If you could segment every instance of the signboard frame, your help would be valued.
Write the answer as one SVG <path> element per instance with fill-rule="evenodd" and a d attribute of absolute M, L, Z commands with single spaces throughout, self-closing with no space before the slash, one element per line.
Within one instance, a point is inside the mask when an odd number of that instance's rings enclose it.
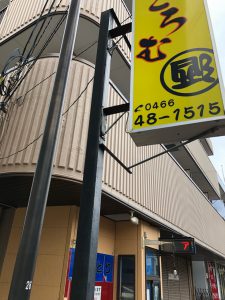
<path fill-rule="evenodd" d="M 172 238 L 168 239 L 162 238 L 158 239 L 163 243 L 159 246 L 159 250 L 161 254 L 163 253 L 167 253 L 183 255 L 195 255 L 196 253 L 196 247 L 195 243 L 194 238 L 189 237 L 183 238 Z M 167 249 L 163 249 L 164 245 L 165 247 L 166 245 L 170 245 L 172 249 L 167 251 L 164 251 Z M 177 244 L 177 249 L 176 247 L 176 243 L 177 243 L 183 244 L 184 250 L 180 249 L 179 245 Z M 185 247 L 190 247 L 186 249 L 185 248 Z M 189 245 L 186 243 L 190 243 Z M 170 244 L 171 242 L 171 246 Z"/>

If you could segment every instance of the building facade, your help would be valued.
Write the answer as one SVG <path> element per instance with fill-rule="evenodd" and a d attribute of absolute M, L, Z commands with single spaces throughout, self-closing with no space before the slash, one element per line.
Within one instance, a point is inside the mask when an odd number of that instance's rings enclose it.
<path fill-rule="evenodd" d="M 209 139 L 201 139 L 133 168 L 131 174 L 127 173 L 109 154 L 105 153 L 102 186 L 101 216 L 96 271 L 95 299 L 110 300 L 123 299 L 148 300 L 225 299 L 225 250 L 224 235 L 225 225 L 224 220 L 212 206 L 212 200 L 222 199 L 224 193 L 208 156 L 213 154 L 212 146 Z M 7 299 L 33 177 L 36 165 L 57 66 L 69 0 L 46 1 L 38 0 L 0 0 L 1 97 L 0 128 L 0 185 L 1 189 L 0 214 L 0 300 Z M 101 12 L 113 8 L 120 23 L 125 24 L 131 22 L 131 1 L 115 0 L 83 0 L 81 4 L 79 26 L 67 86 L 59 141 L 55 159 L 47 207 L 31 295 L 32 300 L 40 299 L 53 300 L 69 299 L 73 260 L 76 250 L 76 235 L 79 212 L 79 201 L 82 182 L 95 61 Z M 127 132 L 127 113 L 109 131 L 106 136 L 106 145 L 127 167 L 166 150 L 171 145 L 161 145 L 137 147 Z M 124 39 L 117 39 L 118 43 L 112 54 L 108 107 L 129 102 L 130 60 L 130 49 Z M 162 244 L 167 240 L 182 239 L 193 238 L 196 244 L 196 255 L 187 255 L 163 250 Z M 107 117 L 108 127 L 117 120 L 118 114 Z M 132 214 L 137 219 L 132 223 Z"/>

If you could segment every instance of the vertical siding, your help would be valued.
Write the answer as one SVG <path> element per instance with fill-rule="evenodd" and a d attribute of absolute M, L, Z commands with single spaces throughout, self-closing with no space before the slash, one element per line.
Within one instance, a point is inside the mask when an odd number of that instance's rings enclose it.
<path fill-rule="evenodd" d="M 10 2 L 5 14 L 0 15 L 0 42 L 6 38 L 32 23 L 39 17 L 44 6 L 46 1 L 40 0 L 14 0 Z M 118 0 L 82 0 L 81 5 L 81 14 L 83 14 L 99 23 L 101 14 L 101 12 L 112 8 L 114 9 L 117 15 L 119 20 L 124 24 L 131 21 L 128 11 L 126 10 L 122 1 Z M 71 0 L 57 0 L 52 9 L 53 13 L 57 11 L 65 11 L 69 4 Z M 130 59 L 130 51 L 123 38 L 118 44 L 120 49 L 126 57 L 128 59 Z M 45 15 L 50 7 L 53 0 L 51 0 L 47 6 L 44 13 Z M 128 36 L 130 37 L 130 33 Z"/>
<path fill-rule="evenodd" d="M 46 2 L 42 0 L 11 0 L 0 26 L 0 41 L 12 34 L 25 27 L 29 24 L 36 20 L 40 15 L 43 8 Z M 70 1 L 68 0 L 56 0 L 51 12 L 66 10 L 64 9 L 67 8 Z M 51 6 L 53 0 L 50 0 L 47 6 L 46 6 L 44 14 L 46 14 Z"/>
<path fill-rule="evenodd" d="M 103 188 L 112 195 L 140 210 L 165 220 L 177 228 L 194 237 L 199 241 L 225 255 L 225 244 L 216 237 L 222 235 L 225 229 L 224 221 L 213 208 L 200 191 L 173 160 L 169 155 L 164 155 L 132 169 L 133 175 L 129 174 L 106 153 L 103 177 Z M 50 75 L 55 70 L 58 60 L 55 58 L 46 58 L 38 61 L 29 75 L 14 96 L 7 114 L 1 115 L 0 122 L 0 157 L 6 157 L 13 153 L 17 154 L 0 160 L 0 173 L 26 173 L 34 171 L 38 156 L 41 139 L 32 143 L 43 131 L 46 115 L 54 78 L 53 76 L 28 93 L 25 93 L 39 82 Z M 55 160 L 54 175 L 77 180 L 82 180 L 88 124 L 92 83 L 85 89 L 94 72 L 93 68 L 83 63 L 73 61 L 69 76 L 64 111 L 71 106 L 68 112 L 63 117 L 63 122 L 59 142 L 59 146 Z M 126 130 L 127 126 L 127 113 L 108 133 L 106 139 L 108 148 L 122 161 L 128 166 L 163 151 L 160 145 L 152 146 L 136 147 Z M 122 100 L 116 91 L 111 86 L 109 91 L 110 105 L 121 104 Z M 108 126 L 118 118 L 118 114 L 108 117 Z M 81 93 L 80 101 L 75 102 Z"/>
<path fill-rule="evenodd" d="M 211 184 L 217 193 L 220 194 L 219 186 L 217 178 L 217 174 L 216 171 L 208 157 L 203 147 L 199 141 L 195 141 L 185 146 L 188 150 L 192 157 L 195 161 L 205 176 Z"/>
<path fill-rule="evenodd" d="M 41 142 L 41 138 L 34 142 L 43 132 L 50 98 L 54 80 L 54 75 L 47 80 L 43 82 L 35 88 L 31 90 L 36 84 L 46 78 L 56 70 L 57 63 L 57 59 L 54 58 L 50 59 L 43 59 L 37 62 L 35 66 L 14 95 L 13 100 L 6 115 L 2 114 L 0 121 L 0 131 L 1 141 L 0 156 L 6 158 L 0 160 L 1 172 L 8 172 L 11 166 L 19 171 L 26 168 L 26 172 L 32 172 L 37 161 Z M 75 105 L 73 103 L 83 91 L 93 76 L 93 69 L 81 63 L 73 62 L 69 73 L 70 79 L 68 83 L 64 111 L 71 106 L 68 112 L 63 117 L 61 134 L 59 142 L 59 150 L 57 153 L 55 161 L 55 169 L 59 170 L 61 176 L 71 173 L 69 176 L 74 177 L 74 172 L 80 174 L 83 169 L 87 132 L 87 126 L 89 117 L 91 90 L 92 83 L 89 84 L 89 88 L 84 92 Z M 17 155 L 9 156 L 14 153 Z M 25 150 L 20 152 L 21 148 Z M 31 146 L 25 147 L 30 144 L 31 142 Z M 29 89 L 30 93 L 26 93 Z"/>

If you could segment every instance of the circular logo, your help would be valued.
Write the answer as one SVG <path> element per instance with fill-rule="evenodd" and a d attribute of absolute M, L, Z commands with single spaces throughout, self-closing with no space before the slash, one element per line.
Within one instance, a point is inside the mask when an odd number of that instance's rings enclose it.
<path fill-rule="evenodd" d="M 208 91 L 218 84 L 218 79 L 216 67 L 214 57 L 213 50 L 206 48 L 196 48 L 187 50 L 177 54 L 168 61 L 164 66 L 162 70 L 160 75 L 160 79 L 161 83 L 165 90 L 172 94 L 180 96 L 191 96 L 198 95 L 204 93 Z"/>

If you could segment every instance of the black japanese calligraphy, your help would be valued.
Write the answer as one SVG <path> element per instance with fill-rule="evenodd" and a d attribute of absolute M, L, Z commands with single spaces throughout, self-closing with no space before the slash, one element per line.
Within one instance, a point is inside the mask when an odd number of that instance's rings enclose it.
<path fill-rule="evenodd" d="M 145 38 L 141 39 L 139 43 L 140 47 L 145 48 L 145 49 L 140 52 L 136 57 L 144 60 L 147 62 L 154 62 L 159 61 L 165 59 L 167 55 L 166 54 L 165 52 L 160 49 L 164 45 L 172 42 L 170 38 L 166 37 L 161 39 L 158 39 L 153 36 L 148 37 L 150 38 Z M 186 23 L 187 19 L 184 17 L 172 17 L 179 12 L 179 9 L 175 7 L 170 7 L 170 3 L 168 2 L 167 2 L 163 4 L 158 4 L 158 0 L 156 0 L 150 5 L 149 10 L 151 12 L 160 12 L 160 14 L 163 18 L 163 19 L 160 25 L 160 28 L 165 28 L 168 26 L 175 24 L 175 29 L 173 25 L 173 28 L 169 27 L 170 29 L 167 35 L 168 36 L 175 32 L 179 29 Z M 154 47 L 156 47 L 156 55 L 152 55 L 153 46 Z"/>
<path fill-rule="evenodd" d="M 165 44 L 169 43 L 172 41 L 168 38 L 161 39 L 160 42 L 152 36 L 148 39 L 142 39 L 140 42 L 140 46 L 146 48 L 137 55 L 137 58 L 141 58 L 148 62 L 153 62 L 161 60 L 165 58 L 166 56 L 166 54 L 165 53 L 161 51 L 161 46 Z M 157 55 L 156 57 L 152 57 L 150 48 L 154 46 L 158 47 L 157 48 Z"/>
<path fill-rule="evenodd" d="M 208 82 L 210 83 L 215 81 L 216 79 L 210 75 L 214 72 L 214 68 L 210 65 L 212 61 L 212 60 L 211 56 L 205 53 L 201 53 L 199 57 L 195 56 L 194 56 L 173 62 L 170 64 L 173 83 L 174 82 L 180 83 L 171 87 L 174 89 L 181 89 L 187 87 L 196 83 L 200 81 Z"/>
<path fill-rule="evenodd" d="M 158 1 L 159 0 L 155 0 L 149 8 L 149 10 L 153 12 L 161 11 L 163 11 L 159 14 L 164 17 L 164 19 L 161 24 L 160 27 L 163 28 L 174 23 L 176 24 L 176 27 L 170 32 L 167 34 L 169 35 L 173 33 L 186 23 L 187 19 L 184 17 L 177 17 L 172 19 L 170 18 L 178 12 L 179 12 L 179 9 L 175 7 L 172 7 L 168 8 L 170 4 L 167 2 L 163 4 L 159 5 L 156 5 Z M 165 10 L 166 9 L 168 10 Z"/>

